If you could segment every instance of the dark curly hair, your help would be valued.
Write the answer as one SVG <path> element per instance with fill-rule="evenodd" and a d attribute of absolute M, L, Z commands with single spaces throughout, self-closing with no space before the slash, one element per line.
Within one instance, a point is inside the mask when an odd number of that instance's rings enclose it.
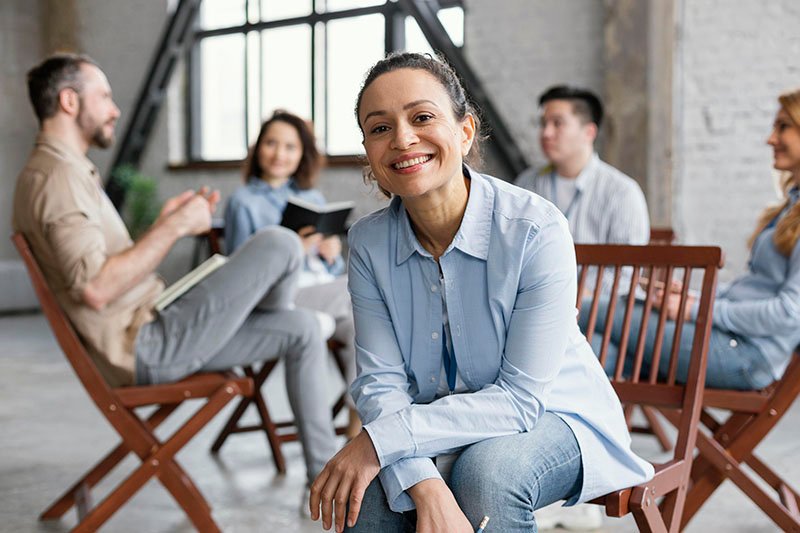
<path fill-rule="evenodd" d="M 366 89 L 381 75 L 401 69 L 412 69 L 425 71 L 435 77 L 445 90 L 449 97 L 454 115 L 457 120 L 461 121 L 469 115 L 474 117 L 476 129 L 476 134 L 469 153 L 465 158 L 466 162 L 474 166 L 480 165 L 481 159 L 480 139 L 481 123 L 478 109 L 473 105 L 455 71 L 449 64 L 428 54 L 424 54 L 405 52 L 393 52 L 370 68 L 358 94 L 355 109 L 355 116 L 363 135 L 363 129 L 360 122 L 360 109 L 363 95 Z M 365 181 L 374 181 L 366 171 L 364 177 Z M 390 196 L 387 192 L 383 191 L 385 195 Z"/>

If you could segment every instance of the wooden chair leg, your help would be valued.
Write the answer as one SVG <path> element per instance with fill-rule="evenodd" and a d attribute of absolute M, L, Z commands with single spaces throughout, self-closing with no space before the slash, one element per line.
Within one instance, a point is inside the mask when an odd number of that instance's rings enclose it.
<path fill-rule="evenodd" d="M 192 481 L 175 461 L 169 461 L 159 476 L 160 481 L 171 494 L 175 500 L 186 513 L 192 523 L 198 531 L 219 531 L 218 527 L 213 519 L 210 506 Z"/>
<path fill-rule="evenodd" d="M 662 451 L 666 452 L 672 450 L 672 444 L 664 428 L 661 420 L 657 416 L 656 411 L 654 408 L 647 406 L 642 406 L 642 411 L 647 421 L 650 430 L 660 444 Z"/>
<path fill-rule="evenodd" d="M 83 476 L 58 499 L 47 508 L 40 516 L 39 520 L 49 520 L 59 518 L 75 505 L 78 492 L 89 490 L 96 485 L 114 468 L 125 458 L 130 451 L 124 441 L 111 451 Z M 148 417 L 146 423 L 152 430 L 159 426 L 177 407 L 176 405 L 161 406 Z M 88 500 L 84 496 L 84 501 Z"/>
<path fill-rule="evenodd" d="M 276 470 L 281 474 L 286 474 L 286 463 L 281 448 L 282 440 L 277 432 L 277 428 L 270 415 L 265 401 L 260 391 L 256 391 L 253 398 L 267 439 L 268 444 L 271 450 L 273 460 Z"/>

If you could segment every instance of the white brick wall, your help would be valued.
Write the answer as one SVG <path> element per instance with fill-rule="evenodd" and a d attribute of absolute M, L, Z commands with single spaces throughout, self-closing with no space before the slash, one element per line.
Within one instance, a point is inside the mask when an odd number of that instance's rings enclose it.
<path fill-rule="evenodd" d="M 603 85 L 603 31 L 604 9 L 602 2 L 581 0 L 466 0 L 465 43 L 466 55 L 505 119 L 512 133 L 519 141 L 529 162 L 541 162 L 542 158 L 534 125 L 537 114 L 538 95 L 553 84 L 567 83 L 591 88 L 602 95 Z"/>
<path fill-rule="evenodd" d="M 778 105 L 777 96 L 782 90 L 800 86 L 800 3 L 795 0 L 742 0 L 735 2 L 716 0 L 693 0 L 684 2 L 683 22 L 682 61 L 675 73 L 679 103 L 676 111 L 677 163 L 673 190 L 674 225 L 682 240 L 693 243 L 716 243 L 726 251 L 727 265 L 722 277 L 728 279 L 745 268 L 747 257 L 746 242 L 761 208 L 775 198 L 771 168 L 771 151 L 765 143 Z"/>

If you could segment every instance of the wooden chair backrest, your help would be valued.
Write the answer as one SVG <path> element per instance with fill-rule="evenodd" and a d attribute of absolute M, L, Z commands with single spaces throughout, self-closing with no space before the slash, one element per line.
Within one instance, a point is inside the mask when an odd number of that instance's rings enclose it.
<path fill-rule="evenodd" d="M 580 313 L 589 313 L 586 337 L 591 342 L 598 319 L 599 302 L 602 298 L 609 297 L 602 341 L 599 359 L 605 366 L 614 319 L 618 311 L 618 295 L 625 294 L 622 333 L 619 342 L 619 356 L 611 377 L 612 383 L 622 402 L 628 404 L 651 405 L 656 407 L 681 410 L 681 421 L 675 449 L 674 460 L 690 461 L 695 443 L 698 421 L 702 405 L 708 344 L 711 328 L 711 315 L 718 270 L 722 264 L 722 251 L 717 247 L 598 245 L 575 245 L 579 274 L 577 307 Z M 686 384 L 676 381 L 679 342 L 684 322 L 681 318 L 676 321 L 671 354 L 661 354 L 661 347 L 666 321 L 666 313 L 653 314 L 653 297 L 659 281 L 641 277 L 641 271 L 657 271 L 662 269 L 666 274 L 666 279 L 672 279 L 675 272 L 682 271 L 683 290 L 671 297 L 680 299 L 679 313 L 682 317 L 687 304 L 692 273 L 702 274 L 699 298 L 699 308 L 692 345 L 691 359 Z M 645 337 L 648 325 L 653 320 L 657 320 L 656 339 L 654 354 L 647 354 L 651 368 L 646 376 L 640 376 L 645 354 Z M 646 297 L 640 325 L 632 328 L 633 310 L 637 293 Z M 635 342 L 635 351 L 629 376 L 624 372 L 629 342 Z M 584 293 L 589 269 L 595 277 L 594 289 L 588 299 Z M 670 358 L 667 376 L 658 373 L 659 361 L 665 356 Z M 628 287 L 620 287 L 621 271 L 626 268 L 631 271 Z M 603 293 L 603 276 L 613 276 L 610 293 Z M 630 339 L 631 331 L 639 331 L 637 339 Z"/>
<path fill-rule="evenodd" d="M 100 373 L 74 329 L 58 303 L 54 294 L 47 283 L 25 237 L 20 233 L 14 233 L 11 238 L 28 271 L 31 281 L 44 313 L 62 350 L 83 386 L 102 412 L 110 405 L 117 403 L 117 398 Z"/>

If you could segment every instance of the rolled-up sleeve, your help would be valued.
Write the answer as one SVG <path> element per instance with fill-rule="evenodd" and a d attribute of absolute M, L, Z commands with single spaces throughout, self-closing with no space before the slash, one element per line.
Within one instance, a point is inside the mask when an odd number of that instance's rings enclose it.
<path fill-rule="evenodd" d="M 71 297 L 79 301 L 86 284 L 98 274 L 108 257 L 103 229 L 98 219 L 91 216 L 87 198 L 76 193 L 68 175 L 62 175 L 69 167 L 63 169 L 55 169 L 48 180 L 46 194 L 40 195 L 35 208 L 40 211 L 38 219 L 41 220 L 43 233 L 52 251 L 54 258 L 61 269 L 64 283 Z"/>

